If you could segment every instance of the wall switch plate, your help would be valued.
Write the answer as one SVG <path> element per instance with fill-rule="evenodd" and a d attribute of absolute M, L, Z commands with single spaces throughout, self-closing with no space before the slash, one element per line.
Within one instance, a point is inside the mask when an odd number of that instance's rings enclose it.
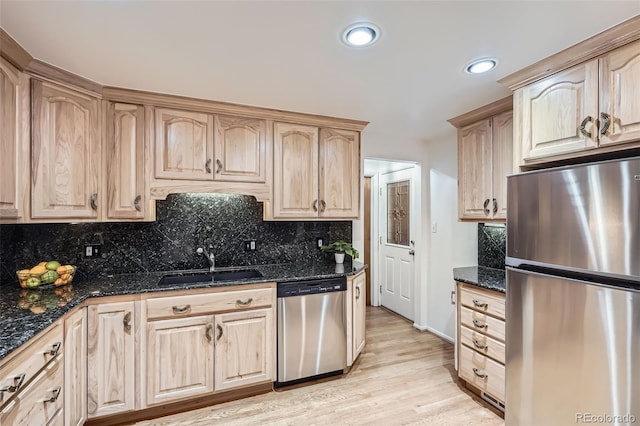
<path fill-rule="evenodd" d="M 244 242 L 244 250 L 247 251 L 255 251 L 256 249 L 256 240 L 247 240 L 245 241 Z"/>
<path fill-rule="evenodd" d="M 431 232 L 433 233 L 437 233 L 437 222 L 432 222 L 431 227 Z"/>
<path fill-rule="evenodd" d="M 101 257 L 102 253 L 102 245 L 100 244 L 85 244 L 84 247 L 84 252 L 83 254 L 85 258 L 97 258 Z"/>
<path fill-rule="evenodd" d="M 322 237 L 317 237 L 316 240 L 316 245 L 319 249 L 320 248 L 324 245 L 324 241 Z"/>

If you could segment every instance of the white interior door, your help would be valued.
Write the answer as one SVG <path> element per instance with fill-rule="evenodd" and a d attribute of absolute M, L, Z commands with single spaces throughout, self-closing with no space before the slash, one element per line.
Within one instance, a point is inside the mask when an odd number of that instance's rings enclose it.
<path fill-rule="evenodd" d="M 380 301 L 381 305 L 409 319 L 414 321 L 414 276 L 415 240 L 412 235 L 415 231 L 415 183 L 413 179 L 414 173 L 413 168 L 381 175 L 380 184 L 381 193 L 379 238 L 380 248 Z"/>

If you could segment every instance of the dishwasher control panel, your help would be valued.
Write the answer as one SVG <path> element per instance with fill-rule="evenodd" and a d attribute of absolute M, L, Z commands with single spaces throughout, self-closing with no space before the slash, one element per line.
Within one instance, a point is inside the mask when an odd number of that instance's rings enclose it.
<path fill-rule="evenodd" d="M 280 297 L 306 296 L 307 295 L 317 294 L 333 292 L 346 291 L 346 280 L 345 276 L 340 278 L 325 279 L 306 281 L 302 281 L 282 283 L 278 283 L 277 288 L 277 296 Z"/>

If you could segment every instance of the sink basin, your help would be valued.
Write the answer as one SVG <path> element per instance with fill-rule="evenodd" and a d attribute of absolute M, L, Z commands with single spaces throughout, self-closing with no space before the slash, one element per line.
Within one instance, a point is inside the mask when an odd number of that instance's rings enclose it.
<path fill-rule="evenodd" d="M 253 278 L 258 278 L 263 276 L 260 272 L 254 269 L 248 269 L 245 270 L 216 271 L 212 273 L 200 273 L 176 275 L 166 275 L 158 283 L 159 286 L 167 285 L 185 284 L 215 281 L 232 281 Z"/>

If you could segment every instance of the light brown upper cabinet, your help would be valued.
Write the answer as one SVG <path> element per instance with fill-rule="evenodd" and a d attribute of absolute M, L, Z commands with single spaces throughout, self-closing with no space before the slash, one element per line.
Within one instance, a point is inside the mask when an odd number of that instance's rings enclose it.
<path fill-rule="evenodd" d="M 207 114 L 161 108 L 156 108 L 155 113 L 156 132 L 155 155 L 155 177 L 164 179 L 213 180 L 213 115 Z"/>
<path fill-rule="evenodd" d="M 137 105 L 104 102 L 104 107 L 106 114 L 105 137 L 105 152 L 107 163 L 106 171 L 107 175 L 107 219 L 144 219 L 147 207 L 147 200 L 145 188 L 144 125 L 144 107 Z"/>
<path fill-rule="evenodd" d="M 102 205 L 98 191 L 101 172 L 101 160 L 99 122 L 99 100 L 93 96 L 55 84 L 34 79 L 32 83 L 32 136 L 31 217 L 37 219 L 97 219 L 101 217 Z"/>
<path fill-rule="evenodd" d="M 513 125 L 512 98 L 508 97 L 450 120 L 451 124 L 458 127 L 458 214 L 460 220 L 483 221 L 501 221 L 506 220 L 507 197 L 506 176 L 513 173 Z"/>
<path fill-rule="evenodd" d="M 215 151 L 215 170 L 214 179 L 224 181 L 251 182 L 266 182 L 266 150 L 267 146 L 266 139 L 266 120 L 220 115 L 215 115 Z"/>
<path fill-rule="evenodd" d="M 288 218 L 292 219 L 307 218 L 337 218 L 352 219 L 358 217 L 359 208 L 360 154 L 359 133 L 355 131 L 329 129 L 285 123 L 274 123 L 274 151 L 273 218 Z"/>
<path fill-rule="evenodd" d="M 28 76 L 20 72 L 5 60 L 0 57 L 0 118 L 0 154 L 4 161 L 0 171 L 0 219 L 19 221 L 27 219 L 28 197 L 29 174 L 30 170 L 29 135 L 29 80 Z"/>

